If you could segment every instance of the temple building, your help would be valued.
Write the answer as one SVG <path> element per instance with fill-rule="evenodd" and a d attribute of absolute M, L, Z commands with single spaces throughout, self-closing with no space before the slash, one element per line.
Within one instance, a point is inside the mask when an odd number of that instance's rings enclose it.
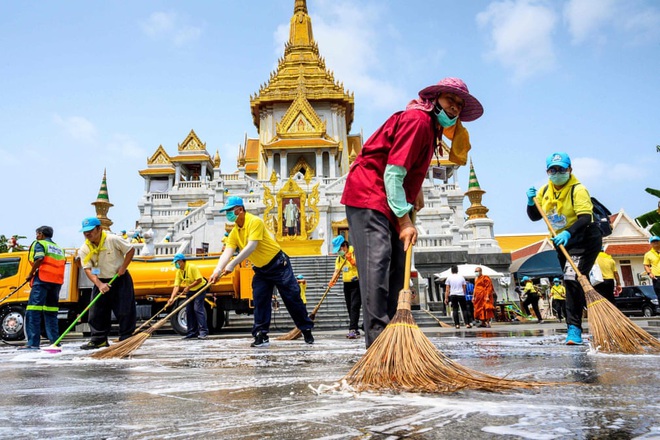
<path fill-rule="evenodd" d="M 251 116 L 258 133 L 258 138 L 245 138 L 237 150 L 236 170 L 227 173 L 217 150 L 212 154 L 193 129 L 189 132 L 171 156 L 161 144 L 139 172 L 144 179 L 144 193 L 138 205 L 141 214 L 136 226 L 143 231 L 149 231 L 152 238 L 142 249 L 143 254 L 170 255 L 176 253 L 216 253 L 221 251 L 223 235 L 233 227 L 219 210 L 228 196 L 242 196 L 248 211 L 263 218 L 268 228 L 290 256 L 327 255 L 331 250 L 331 240 L 336 234 L 349 234 L 344 207 L 340 201 L 349 167 L 362 148 L 363 135 L 353 133 L 354 97 L 326 66 L 313 35 L 312 24 L 305 0 L 295 0 L 288 41 L 274 71 L 250 99 Z M 469 191 L 463 193 L 457 181 L 458 166 L 445 157 L 433 161 L 424 184 L 425 208 L 417 215 L 417 226 L 420 233 L 415 252 L 415 266 L 426 277 L 455 263 L 485 264 L 506 273 L 510 260 L 509 254 L 503 254 L 493 234 L 493 221 L 485 216 L 488 210 L 482 203 L 482 191 L 471 162 Z M 462 207 L 466 194 L 471 204 L 467 211 Z"/>

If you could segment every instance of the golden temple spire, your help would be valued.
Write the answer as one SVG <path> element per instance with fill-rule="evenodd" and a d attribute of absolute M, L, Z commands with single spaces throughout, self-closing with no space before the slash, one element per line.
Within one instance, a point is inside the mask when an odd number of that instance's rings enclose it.
<path fill-rule="evenodd" d="M 295 0 L 294 14 L 290 22 L 290 31 L 289 44 L 296 46 L 310 46 L 313 42 L 313 35 L 311 22 L 311 18 L 309 17 L 305 0 Z"/>
<path fill-rule="evenodd" d="M 107 186 L 106 171 L 105 168 L 101 185 L 96 201 L 91 203 L 95 208 L 97 216 L 101 222 L 102 228 L 106 230 L 110 230 L 110 226 L 114 223 L 107 217 L 108 209 L 114 205 L 109 201 L 108 191 Z"/>
<path fill-rule="evenodd" d="M 469 220 L 479 218 L 487 218 L 487 212 L 490 210 L 485 206 L 481 204 L 482 198 L 486 191 L 482 190 L 477 179 L 472 161 L 470 158 L 470 167 L 468 191 L 465 194 L 471 202 L 471 206 L 465 211 Z"/>

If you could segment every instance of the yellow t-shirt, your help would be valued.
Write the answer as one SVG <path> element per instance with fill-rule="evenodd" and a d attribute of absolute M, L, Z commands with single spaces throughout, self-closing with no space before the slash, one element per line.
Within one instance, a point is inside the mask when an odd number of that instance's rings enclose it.
<path fill-rule="evenodd" d="M 645 253 L 643 263 L 645 265 L 651 266 L 651 271 L 654 276 L 660 277 L 660 254 L 653 249 L 652 249 Z"/>
<path fill-rule="evenodd" d="M 557 300 L 565 300 L 566 298 L 566 290 L 564 286 L 562 285 L 553 285 L 551 289 L 551 291 L 552 299 Z"/>
<path fill-rule="evenodd" d="M 356 265 L 351 264 L 349 260 L 344 257 L 338 256 L 335 263 L 335 270 L 339 269 L 344 261 L 346 262 L 342 269 L 342 278 L 343 282 L 351 282 L 353 279 L 358 277 L 358 273 Z M 354 259 L 354 250 L 353 246 L 349 246 L 348 255 Z"/>
<path fill-rule="evenodd" d="M 580 183 L 572 174 L 571 177 L 561 190 L 556 190 L 551 182 L 542 187 L 538 192 L 540 198 L 540 203 L 547 215 L 555 231 L 558 233 L 568 228 L 576 222 L 578 215 L 587 214 L 593 216 L 593 205 L 588 191 L 585 186 Z"/>
<path fill-rule="evenodd" d="M 537 292 L 532 281 L 527 281 L 526 283 L 523 291 L 526 293 L 538 294 L 537 293 Z"/>
<path fill-rule="evenodd" d="M 614 273 L 618 272 L 616 268 L 616 263 L 614 259 L 608 254 L 604 252 L 600 252 L 597 258 L 597 263 L 602 273 L 604 281 L 605 280 L 615 279 Z"/>
<path fill-rule="evenodd" d="M 242 227 L 235 225 L 227 238 L 226 245 L 231 248 L 236 249 L 242 249 L 247 245 L 248 241 L 258 241 L 257 247 L 248 258 L 253 263 L 255 267 L 262 267 L 269 263 L 281 249 L 279 245 L 266 229 L 263 220 L 256 216 L 246 212 L 245 215 L 245 221 Z"/>
<path fill-rule="evenodd" d="M 174 285 L 177 286 L 186 287 L 190 285 L 199 279 L 203 279 L 203 277 L 197 266 L 194 265 L 188 262 L 187 261 L 184 270 L 179 269 L 176 271 Z M 191 292 L 195 292 L 204 287 L 207 282 L 203 282 L 190 289 Z"/>

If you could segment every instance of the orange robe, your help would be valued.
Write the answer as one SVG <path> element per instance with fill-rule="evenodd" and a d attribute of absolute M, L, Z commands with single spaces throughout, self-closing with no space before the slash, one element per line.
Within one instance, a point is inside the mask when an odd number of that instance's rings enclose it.
<path fill-rule="evenodd" d="M 476 320 L 485 321 L 494 318 L 494 311 L 493 296 L 494 290 L 491 279 L 488 276 L 482 275 L 475 280 L 475 283 L 473 300 L 474 310 L 474 316 Z"/>

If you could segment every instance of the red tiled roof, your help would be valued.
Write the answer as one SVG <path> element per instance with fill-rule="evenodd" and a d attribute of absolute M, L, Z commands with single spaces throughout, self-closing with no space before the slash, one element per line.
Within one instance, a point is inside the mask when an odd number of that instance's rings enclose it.
<path fill-rule="evenodd" d="M 611 244 L 606 247 L 607 253 L 613 256 L 617 256 L 644 255 L 651 247 L 647 244 Z"/>
<path fill-rule="evenodd" d="M 538 242 L 523 248 L 515 251 L 511 253 L 511 257 L 512 261 L 532 255 L 538 253 L 544 241 L 540 241 Z"/>

